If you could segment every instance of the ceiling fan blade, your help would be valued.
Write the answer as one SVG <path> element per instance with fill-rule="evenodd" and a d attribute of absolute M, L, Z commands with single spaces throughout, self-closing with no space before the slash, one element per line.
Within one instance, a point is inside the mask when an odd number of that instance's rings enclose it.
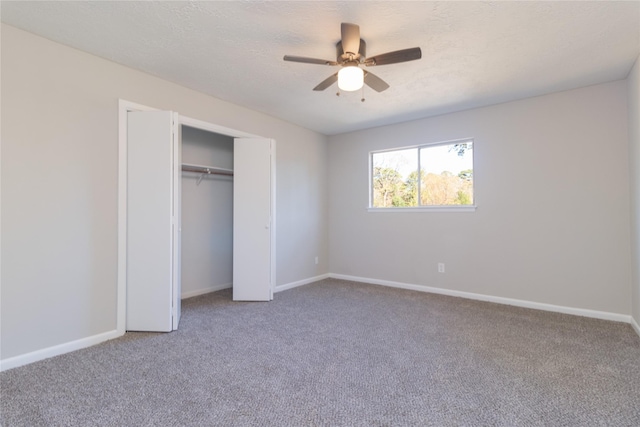
<path fill-rule="evenodd" d="M 370 72 L 364 71 L 365 75 L 364 76 L 364 83 L 366 84 L 378 92 L 381 92 L 389 88 L 389 85 L 379 77 Z"/>
<path fill-rule="evenodd" d="M 286 61 L 314 64 L 325 65 L 338 65 L 338 63 L 334 61 L 320 59 L 304 57 L 285 55 L 283 59 Z"/>
<path fill-rule="evenodd" d="M 421 50 L 419 47 L 412 48 L 406 49 L 390 52 L 383 54 L 374 56 L 366 59 L 364 63 L 368 66 L 383 65 L 392 64 L 410 61 L 419 59 L 422 57 Z"/>
<path fill-rule="evenodd" d="M 360 30 L 358 25 L 349 23 L 341 23 L 341 37 L 343 52 L 353 54 L 354 56 L 358 54 L 360 46 Z"/>
<path fill-rule="evenodd" d="M 338 73 L 335 73 L 326 79 L 316 86 L 313 90 L 316 91 L 322 91 L 326 89 L 336 82 L 338 79 Z"/>

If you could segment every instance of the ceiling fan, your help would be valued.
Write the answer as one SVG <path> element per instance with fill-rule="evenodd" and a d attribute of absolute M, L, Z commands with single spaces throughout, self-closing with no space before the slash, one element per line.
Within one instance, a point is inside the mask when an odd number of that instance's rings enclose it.
<path fill-rule="evenodd" d="M 337 57 L 335 61 L 304 57 L 286 55 L 282 58 L 286 61 L 333 66 L 339 65 L 341 69 L 317 85 L 313 91 L 323 91 L 337 81 L 340 89 L 344 91 L 356 91 L 366 84 L 379 93 L 390 87 L 386 82 L 370 72 L 364 70 L 359 66 L 364 65 L 368 67 L 392 64 L 421 59 L 421 49 L 418 47 L 394 51 L 366 58 L 366 42 L 360 38 L 360 30 L 358 25 L 349 23 L 341 23 L 341 39 L 336 45 Z"/>

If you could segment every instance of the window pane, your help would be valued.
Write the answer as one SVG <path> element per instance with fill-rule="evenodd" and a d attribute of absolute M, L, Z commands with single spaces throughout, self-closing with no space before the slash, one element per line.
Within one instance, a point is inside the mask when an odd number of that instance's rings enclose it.
<path fill-rule="evenodd" d="M 394 151 L 372 153 L 372 180 L 373 194 L 372 207 L 396 207 L 417 206 L 417 181 L 418 159 L 418 148 L 407 149 Z"/>
<path fill-rule="evenodd" d="M 472 141 L 468 142 L 424 147 L 420 149 L 420 204 L 428 206 L 459 205 L 473 205 L 473 152 Z"/>

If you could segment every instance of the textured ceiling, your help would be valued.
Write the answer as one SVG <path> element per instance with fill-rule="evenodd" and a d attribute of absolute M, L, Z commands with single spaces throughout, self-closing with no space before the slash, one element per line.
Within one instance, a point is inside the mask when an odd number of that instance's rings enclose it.
<path fill-rule="evenodd" d="M 625 78 L 640 52 L 640 1 L 553 2 L 513 2 L 343 1 L 319 2 L 313 1 L 183 2 L 129 1 L 23 2 L 1 1 L 1 19 L 5 23 L 220 98 L 326 134 L 334 134 L 460 110 Z M 416 46 L 422 48 L 422 60 L 368 68 L 392 86 L 382 94 L 365 89 L 366 102 L 360 102 L 361 92 L 344 93 L 337 98 L 335 85 L 321 93 L 311 89 L 337 70 L 333 67 L 282 61 L 284 54 L 335 60 L 335 43 L 340 39 L 340 22 L 350 22 L 360 25 L 368 56 Z"/>

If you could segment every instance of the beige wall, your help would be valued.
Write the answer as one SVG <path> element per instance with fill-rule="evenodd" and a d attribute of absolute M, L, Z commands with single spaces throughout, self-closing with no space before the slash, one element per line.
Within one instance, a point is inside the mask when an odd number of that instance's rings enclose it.
<path fill-rule="evenodd" d="M 629 120 L 629 150 L 630 172 L 631 200 L 632 258 L 632 294 L 633 316 L 636 324 L 640 325 L 640 56 L 628 77 L 628 98 Z"/>
<path fill-rule="evenodd" d="M 399 124 L 330 137 L 329 147 L 330 185 L 330 269 L 332 273 L 397 282 L 624 315 L 630 315 L 630 235 L 626 81 L 601 85 Z M 478 207 L 476 212 L 438 213 L 368 213 L 368 152 L 374 150 L 466 138 L 475 138 L 475 194 Z M 446 263 L 446 274 L 437 273 L 437 262 Z"/>
<path fill-rule="evenodd" d="M 2 103 L 2 209 L 1 358 L 5 359 L 114 330 L 116 326 L 118 145 L 118 98 L 157 108 L 177 111 L 185 116 L 274 139 L 277 143 L 277 284 L 282 285 L 328 272 L 327 229 L 326 137 L 272 117 L 231 104 L 73 49 L 52 42 L 6 25 L 2 25 L 1 99 Z M 321 258 L 318 267 L 313 262 L 316 255 Z"/>

